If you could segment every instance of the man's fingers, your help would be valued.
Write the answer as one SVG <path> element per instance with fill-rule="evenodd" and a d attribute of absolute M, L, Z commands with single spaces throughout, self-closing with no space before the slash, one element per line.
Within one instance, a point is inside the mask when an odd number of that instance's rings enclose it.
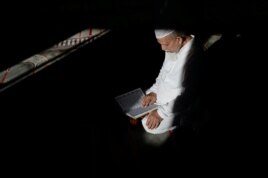
<path fill-rule="evenodd" d="M 147 120 L 146 124 L 149 129 L 150 129 L 151 125 L 151 121 L 149 116 L 147 119 Z"/>
<path fill-rule="evenodd" d="M 141 105 L 144 107 L 146 104 L 146 97 L 142 100 Z"/>
<path fill-rule="evenodd" d="M 149 117 L 148 118 L 146 124 L 149 129 L 154 129 L 155 127 L 155 122 L 156 122 L 153 118 Z"/>
<path fill-rule="evenodd" d="M 151 129 L 154 129 L 155 127 L 155 121 L 153 121 L 151 125 Z"/>
<path fill-rule="evenodd" d="M 155 126 L 156 129 L 160 124 L 160 122 L 158 121 Z"/>
<path fill-rule="evenodd" d="M 149 95 L 147 95 L 147 97 L 146 95 L 142 101 L 141 105 L 144 107 L 146 107 L 154 103 L 155 101 L 154 97 L 153 97 Z"/>
<path fill-rule="evenodd" d="M 150 105 L 154 104 L 154 101 L 152 99 L 150 102 Z"/>
<path fill-rule="evenodd" d="M 159 123 L 157 120 L 155 120 L 152 126 L 152 129 L 154 129 L 158 127 Z"/>
<path fill-rule="evenodd" d="M 148 99 L 145 101 L 144 107 L 145 105 L 146 107 L 150 105 L 151 101 L 152 100 Z"/>

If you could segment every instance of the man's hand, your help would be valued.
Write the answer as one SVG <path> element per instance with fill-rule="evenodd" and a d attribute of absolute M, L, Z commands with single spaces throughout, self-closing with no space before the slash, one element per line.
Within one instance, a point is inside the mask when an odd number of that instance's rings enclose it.
<path fill-rule="evenodd" d="M 143 107 L 146 107 L 156 102 L 157 98 L 157 97 L 156 93 L 152 92 L 150 93 L 143 98 L 142 103 L 141 103 Z"/>
<path fill-rule="evenodd" d="M 149 129 L 154 129 L 158 127 L 163 119 L 161 118 L 157 112 L 157 110 L 155 110 L 151 112 L 148 116 L 146 124 Z"/>

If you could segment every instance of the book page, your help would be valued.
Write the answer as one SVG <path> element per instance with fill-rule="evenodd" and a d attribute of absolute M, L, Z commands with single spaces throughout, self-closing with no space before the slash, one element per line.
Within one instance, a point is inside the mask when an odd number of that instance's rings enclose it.
<path fill-rule="evenodd" d="M 115 97 L 116 101 L 117 101 L 124 113 L 133 118 L 136 118 L 141 116 L 157 108 L 157 105 L 154 104 L 147 107 L 142 107 L 141 102 L 143 98 L 145 95 L 141 89 L 142 88 L 139 88 L 123 94 L 119 96 Z"/>

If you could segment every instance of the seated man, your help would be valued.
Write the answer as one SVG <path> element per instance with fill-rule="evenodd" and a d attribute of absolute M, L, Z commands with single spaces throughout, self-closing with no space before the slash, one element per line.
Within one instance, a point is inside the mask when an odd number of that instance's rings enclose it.
<path fill-rule="evenodd" d="M 178 31 L 171 29 L 158 29 L 154 31 L 158 42 L 161 46 L 162 50 L 165 51 L 165 59 L 163 63 L 162 67 L 158 76 L 155 83 L 146 91 L 146 95 L 142 101 L 142 106 L 146 107 L 147 106 L 153 103 L 159 105 L 158 109 L 153 111 L 146 116 L 142 120 L 142 124 L 145 130 L 150 133 L 155 134 L 160 134 L 174 129 L 177 127 L 175 123 L 174 119 L 178 113 L 173 108 L 177 97 L 181 95 L 184 89 L 183 83 L 184 75 L 184 70 L 185 64 L 192 56 L 193 49 L 194 36 L 190 34 L 183 32 Z"/>

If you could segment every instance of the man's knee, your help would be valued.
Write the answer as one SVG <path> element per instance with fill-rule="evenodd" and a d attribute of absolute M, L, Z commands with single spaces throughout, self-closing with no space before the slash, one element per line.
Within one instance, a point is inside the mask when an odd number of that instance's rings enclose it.
<path fill-rule="evenodd" d="M 167 132 L 171 130 L 173 130 L 177 127 L 175 126 L 173 126 L 173 121 L 171 120 L 162 120 L 162 121 L 157 128 L 153 129 L 149 129 L 147 125 L 146 126 L 147 118 L 148 117 L 144 117 L 142 120 L 142 125 L 145 131 L 151 134 L 161 134 Z"/>

